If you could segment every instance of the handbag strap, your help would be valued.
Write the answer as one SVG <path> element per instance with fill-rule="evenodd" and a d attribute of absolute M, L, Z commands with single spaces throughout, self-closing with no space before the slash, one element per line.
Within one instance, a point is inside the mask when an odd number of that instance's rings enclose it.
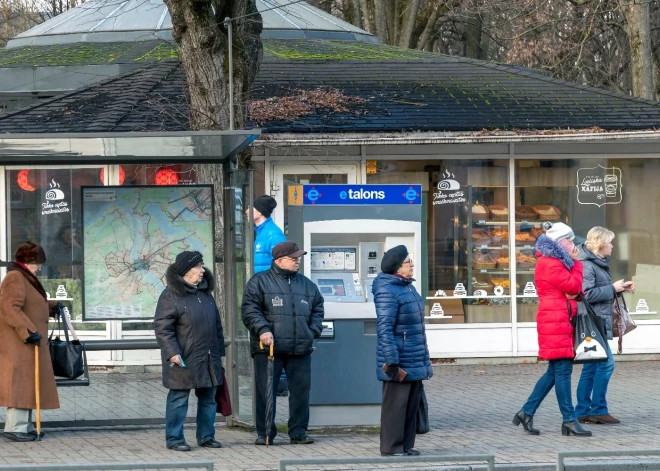
<path fill-rule="evenodd" d="M 63 316 L 67 327 L 69 331 L 70 331 L 74 341 L 79 341 L 77 334 L 72 324 L 69 313 L 67 308 L 63 308 Z"/>

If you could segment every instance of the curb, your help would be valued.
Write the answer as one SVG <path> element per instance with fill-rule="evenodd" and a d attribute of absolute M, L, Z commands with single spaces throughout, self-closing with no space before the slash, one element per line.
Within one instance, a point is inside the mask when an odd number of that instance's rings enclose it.
<path fill-rule="evenodd" d="M 568 462 L 563 471 L 645 471 L 660 470 L 660 460 L 617 460 L 613 461 L 599 460 L 593 460 L 578 462 Z M 495 471 L 557 471 L 557 462 L 553 463 L 527 463 L 505 464 L 495 464 Z M 487 465 L 483 464 L 467 465 L 452 465 L 406 468 L 407 471 L 487 471 Z M 373 468 L 365 471 L 381 471 L 383 468 Z"/>

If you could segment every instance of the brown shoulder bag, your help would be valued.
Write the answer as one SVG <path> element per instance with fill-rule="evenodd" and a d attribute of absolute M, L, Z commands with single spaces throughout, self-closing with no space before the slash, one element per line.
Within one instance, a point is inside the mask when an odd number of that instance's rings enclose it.
<path fill-rule="evenodd" d="M 637 326 L 633 320 L 626 306 L 625 299 L 621 297 L 622 302 L 619 302 L 619 296 L 615 296 L 613 308 L 612 327 L 614 337 L 618 337 L 618 354 L 622 353 L 622 339 L 624 335 L 634 330 Z"/>

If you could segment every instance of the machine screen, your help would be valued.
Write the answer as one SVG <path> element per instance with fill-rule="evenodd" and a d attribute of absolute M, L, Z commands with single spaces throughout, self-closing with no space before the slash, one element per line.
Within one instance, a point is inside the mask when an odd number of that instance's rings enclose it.
<path fill-rule="evenodd" d="M 319 279 L 317 283 L 320 293 L 325 296 L 345 296 L 346 292 L 343 279 Z"/>

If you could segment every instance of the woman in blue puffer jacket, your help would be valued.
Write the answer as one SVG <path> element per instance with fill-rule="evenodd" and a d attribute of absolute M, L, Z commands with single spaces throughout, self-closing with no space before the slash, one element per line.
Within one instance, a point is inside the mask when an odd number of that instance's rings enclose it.
<path fill-rule="evenodd" d="M 419 455 L 418 451 L 414 449 L 417 415 L 423 391 L 422 380 L 430 379 L 433 374 L 426 340 L 424 318 L 424 302 L 412 284 L 414 265 L 405 246 L 401 245 L 391 249 L 384 254 L 380 272 L 372 286 L 377 316 L 377 377 L 383 384 L 381 419 L 380 449 L 382 455 Z"/>

